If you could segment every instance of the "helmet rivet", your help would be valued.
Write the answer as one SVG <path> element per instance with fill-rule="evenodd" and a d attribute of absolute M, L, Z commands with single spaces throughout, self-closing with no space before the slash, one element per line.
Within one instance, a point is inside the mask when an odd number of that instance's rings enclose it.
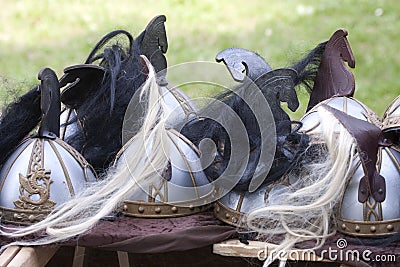
<path fill-rule="evenodd" d="M 389 224 L 390 225 L 386 225 L 388 226 L 386 227 L 388 231 L 393 231 L 394 229 L 393 225 Z"/>
<path fill-rule="evenodd" d="M 226 213 L 225 216 L 228 220 L 230 218 L 230 214 L 228 213 Z"/>
<path fill-rule="evenodd" d="M 232 217 L 232 221 L 233 223 L 237 223 L 238 219 L 236 217 Z"/>
<path fill-rule="evenodd" d="M 128 206 L 126 205 L 124 205 L 123 208 L 124 211 L 127 211 L 128 210 Z"/>
<path fill-rule="evenodd" d="M 220 209 L 219 205 L 218 207 L 217 205 L 215 210 L 218 214 L 220 210 Z"/>
<path fill-rule="evenodd" d="M 35 220 L 35 216 L 34 215 L 30 215 L 28 218 L 29 221 L 32 222 Z"/>
<path fill-rule="evenodd" d="M 145 209 L 143 208 L 145 207 L 139 206 L 138 209 L 139 213 L 143 213 Z"/>
<path fill-rule="evenodd" d="M 190 205 L 189 208 L 192 212 L 194 209 L 193 205 Z"/>
<path fill-rule="evenodd" d="M 13 219 L 18 219 L 19 217 L 17 213 L 14 213 L 13 217 L 15 218 Z"/>
<path fill-rule="evenodd" d="M 376 227 L 375 226 L 371 226 L 370 229 L 370 230 L 372 233 L 376 232 Z"/>
<path fill-rule="evenodd" d="M 383 194 L 384 193 L 382 188 L 379 188 L 378 192 L 379 194 Z"/>
<path fill-rule="evenodd" d="M 346 225 L 344 224 L 342 224 L 341 227 L 344 231 L 346 229 Z"/>
<path fill-rule="evenodd" d="M 355 227 L 355 231 L 358 232 L 360 232 L 361 229 L 360 228 L 357 224 Z"/>
<path fill-rule="evenodd" d="M 178 211 L 178 208 L 174 206 L 174 207 L 171 208 L 172 212 L 175 213 Z"/>
<path fill-rule="evenodd" d="M 161 213 L 161 209 L 162 208 L 158 207 L 156 209 L 155 207 L 155 211 L 157 214 Z"/>

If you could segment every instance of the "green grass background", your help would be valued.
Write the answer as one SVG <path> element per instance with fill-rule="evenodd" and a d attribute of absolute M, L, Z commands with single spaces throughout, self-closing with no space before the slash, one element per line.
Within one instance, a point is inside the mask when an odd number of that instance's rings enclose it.
<path fill-rule="evenodd" d="M 218 52 L 229 47 L 240 47 L 255 51 L 264 57 L 273 68 L 285 67 L 299 58 L 319 43 L 328 39 L 337 28 L 346 28 L 349 33 L 348 38 L 356 59 L 356 67 L 353 71 L 356 79 L 356 98 L 362 101 L 381 116 L 388 105 L 400 92 L 400 34 L 400 6 L 397 0 L 346 0 L 340 1 L 290 0 L 272 1 L 268 0 L 244 1 L 236 0 L 218 1 L 214 0 L 196 1 L 174 0 L 170 1 L 132 0 L 105 1 L 93 0 L 80 1 L 22 0 L 0 0 L 0 75 L 14 84 L 21 82 L 31 84 L 36 82 L 37 73 L 43 66 L 52 67 L 60 76 L 65 67 L 83 62 L 94 45 L 104 34 L 116 29 L 126 29 L 136 37 L 156 14 L 165 14 L 167 18 L 166 25 L 169 43 L 167 57 L 169 66 L 185 62 L 198 60 L 213 61 Z M 306 96 L 301 94 L 302 109 L 294 117 L 302 116 L 307 101 Z M 187 87 L 185 91 L 192 96 L 200 93 Z M 216 93 L 212 90 L 200 92 L 204 95 Z M 5 98 L 4 89 L 1 90 L 0 97 Z"/>

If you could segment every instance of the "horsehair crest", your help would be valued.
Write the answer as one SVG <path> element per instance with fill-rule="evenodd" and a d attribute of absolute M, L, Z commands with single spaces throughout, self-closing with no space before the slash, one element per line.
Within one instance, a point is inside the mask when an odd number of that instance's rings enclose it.
<path fill-rule="evenodd" d="M 153 179 L 157 178 L 156 172 L 165 168 L 168 161 L 162 150 L 162 145 L 159 145 L 166 134 L 165 124 L 166 116 L 163 107 L 165 105 L 158 89 L 155 72 L 148 59 L 142 56 L 149 70 L 148 78 L 142 87 L 141 97 L 142 101 L 147 101 L 148 109 L 144 119 L 145 123 L 135 137 L 141 139 L 136 148 L 129 151 L 133 151 L 126 157 L 126 164 L 120 164 L 114 168 L 110 168 L 105 175 L 104 179 L 97 182 L 69 201 L 61 205 L 44 220 L 25 228 L 11 228 L 1 225 L 0 235 L 11 237 L 20 237 L 46 230 L 48 236 L 43 237 L 38 239 L 13 242 L 2 247 L 1 251 L 12 245 L 43 245 L 66 240 L 83 233 L 90 229 L 104 217 L 113 212 L 127 197 L 130 193 L 139 188 L 139 183 L 151 183 Z M 150 153 L 149 153 L 145 144 L 153 143 Z M 143 155 L 151 155 L 144 159 Z"/>
<path fill-rule="evenodd" d="M 308 240 L 315 240 L 314 246 L 307 249 L 316 249 L 322 246 L 327 238 L 335 233 L 336 229 L 332 228 L 330 222 L 333 215 L 333 206 L 337 203 L 344 192 L 344 188 L 351 168 L 351 164 L 355 156 L 356 144 L 351 136 L 344 127 L 340 126 L 340 133 L 338 137 L 335 134 L 335 128 L 336 124 L 331 121 L 338 121 L 331 113 L 321 106 L 318 111 L 323 127 L 323 132 L 328 154 L 325 160 L 316 159 L 317 161 L 307 166 L 307 169 L 291 188 L 301 188 L 293 191 L 289 190 L 284 190 L 274 198 L 274 202 L 263 208 L 253 211 L 247 215 L 247 226 L 251 229 L 267 236 L 277 234 L 284 234 L 285 238 L 276 248 L 274 251 L 288 250 L 294 247 L 296 243 Z M 270 256 L 266 261 L 264 266 L 269 266 L 276 258 L 277 253 L 271 252 Z"/>

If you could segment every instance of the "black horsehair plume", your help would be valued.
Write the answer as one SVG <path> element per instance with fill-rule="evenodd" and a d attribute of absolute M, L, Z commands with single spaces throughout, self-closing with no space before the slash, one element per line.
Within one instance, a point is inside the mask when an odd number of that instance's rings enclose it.
<path fill-rule="evenodd" d="M 231 145 L 228 134 L 222 125 L 215 121 L 202 116 L 202 114 L 209 114 L 210 110 L 213 110 L 213 103 L 211 103 L 199 112 L 199 118 L 194 118 L 182 127 L 181 132 L 198 147 L 202 139 L 208 138 L 214 141 L 218 149 L 213 163 L 205 169 L 206 175 L 212 179 L 217 179 L 224 171 L 228 164 L 230 159 Z M 309 140 L 307 136 L 299 133 L 295 130 L 290 130 L 293 123 L 287 114 L 281 119 L 276 118 L 274 114 L 277 135 L 276 150 L 273 164 L 270 172 L 264 174 L 265 178 L 264 183 L 270 183 L 277 180 L 299 162 L 301 157 L 308 146 Z M 244 172 L 235 190 L 248 190 L 251 177 L 256 174 L 256 168 L 260 157 L 261 137 L 262 131 L 270 131 L 270 129 L 260 129 L 254 115 L 247 104 L 235 93 L 248 89 L 246 84 L 244 83 L 232 91 L 229 90 L 215 97 L 229 106 L 234 110 L 243 123 L 246 129 L 251 152 Z M 326 44 L 326 42 L 320 44 L 312 50 L 303 58 L 291 67 L 298 73 L 291 78 L 294 86 L 304 85 L 308 88 L 311 88 Z M 277 100 L 278 96 L 265 93 L 276 85 L 267 83 L 263 84 L 264 88 L 257 83 L 263 78 L 257 75 L 256 83 L 262 91 L 268 102 Z M 263 76 L 268 72 L 272 75 L 273 71 L 267 68 L 269 65 L 265 62 L 265 72 Z M 229 118 L 224 118 L 224 112 L 219 119 L 220 121 L 229 120 Z M 246 66 L 248 72 L 251 66 Z M 257 64 L 259 68 L 263 65 Z M 252 73 L 259 73 L 258 70 Z"/>
<path fill-rule="evenodd" d="M 99 56 L 96 49 L 101 49 L 110 38 L 114 37 L 116 32 L 120 35 L 121 31 L 116 31 L 107 35 L 95 48 L 86 62 L 93 62 L 100 59 L 100 65 L 106 69 L 106 73 L 100 85 L 95 82 L 96 88 L 87 90 L 93 93 L 88 95 L 79 107 L 77 119 L 82 122 L 84 135 L 78 131 L 72 135 L 65 141 L 81 152 L 96 169 L 104 170 L 112 160 L 121 146 L 121 131 L 125 110 L 133 94 L 141 85 L 144 80 L 141 64 L 139 60 L 139 43 L 133 42 L 127 48 L 118 43 L 106 48 Z M 26 136 L 37 126 L 41 119 L 40 100 L 40 88 L 36 86 L 4 109 L 0 122 L 0 165 L 5 161 L 7 157 Z"/>
<path fill-rule="evenodd" d="M 0 120 L 0 167 L 7 158 L 7 157 L 30 132 L 37 126 L 41 119 L 40 98 L 40 91 L 38 86 L 36 86 L 20 97 L 14 102 L 7 105 L 2 114 Z"/>
<path fill-rule="evenodd" d="M 309 93 L 311 93 L 313 86 L 318 70 L 318 68 L 321 62 L 322 56 L 325 50 L 326 44 L 327 46 L 328 40 L 319 44 L 313 49 L 303 58 L 290 67 L 297 71 L 298 75 L 296 81 L 295 79 L 295 84 L 298 85 L 302 84 Z"/>
<path fill-rule="evenodd" d="M 65 140 L 81 153 L 97 172 L 103 173 L 113 161 L 117 153 L 122 148 L 122 131 L 124 116 L 129 103 L 136 92 L 145 80 L 147 76 L 140 60 L 140 55 L 144 54 L 158 72 L 166 68 L 166 60 L 163 54 L 167 51 L 168 46 L 164 23 L 166 19 L 162 14 L 152 19 L 144 31 L 134 40 L 128 32 L 121 30 L 112 32 L 101 39 L 90 54 L 85 64 L 91 64 L 96 61 L 100 61 L 99 66 L 105 69 L 104 77 L 98 83 L 92 82 L 92 88 L 88 88 L 89 93 L 85 99 L 81 99 L 80 104 L 76 109 L 78 119 L 82 126 L 83 133 L 77 132 Z M 123 35 L 130 41 L 128 46 L 117 43 L 111 44 L 116 37 Z"/>
<path fill-rule="evenodd" d="M 117 152 L 122 146 L 122 127 L 125 111 L 133 95 L 140 87 L 144 81 L 144 77 L 140 60 L 140 44 L 134 41 L 130 34 L 124 31 L 115 31 L 105 36 L 93 50 L 87 59 L 86 64 L 90 64 L 98 60 L 100 61 L 99 65 L 105 69 L 104 77 L 97 83 L 95 82 L 91 83 L 92 88 L 87 89 L 90 93 L 80 103 L 76 108 L 77 112 L 77 119 L 81 122 L 83 134 L 78 131 L 72 135 L 67 137 L 65 141 L 71 145 L 80 152 L 93 167 L 97 171 L 101 173 L 106 169 L 113 160 Z M 129 37 L 129 46 L 124 46 L 121 44 L 113 44 L 107 47 L 107 43 L 113 38 L 119 34 L 123 34 Z M 104 50 L 99 52 L 100 48 Z"/>
<path fill-rule="evenodd" d="M 62 101 L 64 93 L 68 90 L 67 97 L 68 101 L 67 107 L 76 110 L 76 117 L 71 117 L 64 127 L 72 124 L 81 125 L 72 133 L 64 140 L 82 154 L 95 170 L 101 173 L 106 170 L 113 161 L 117 153 L 122 148 L 122 129 L 125 112 L 132 97 L 146 79 L 147 74 L 143 72 L 142 65 L 140 59 L 140 54 L 145 54 L 153 64 L 157 65 L 161 69 L 166 67 L 166 60 L 163 55 L 168 47 L 164 25 L 165 16 L 161 15 L 154 18 L 149 24 L 144 32 L 135 41 L 129 32 L 121 30 L 111 32 L 102 38 L 94 47 L 84 64 L 70 67 L 59 83 L 64 85 L 68 84 L 61 97 Z M 25 136 L 36 127 L 40 120 L 40 93 L 37 89 L 33 89 L 9 106 L 1 118 L 0 131 L 0 157 L 3 161 L 6 157 Z M 64 83 L 60 82 L 70 73 L 70 77 Z M 128 44 L 121 40 L 128 39 Z M 98 65 L 93 64 L 98 61 Z M 118 38 L 122 36 L 126 38 Z"/>

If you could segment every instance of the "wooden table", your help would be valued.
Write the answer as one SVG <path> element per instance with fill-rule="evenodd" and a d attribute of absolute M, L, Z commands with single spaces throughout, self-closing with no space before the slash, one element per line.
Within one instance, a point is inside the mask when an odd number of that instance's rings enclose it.
<path fill-rule="evenodd" d="M 59 249 L 61 247 L 55 246 L 24 247 L 15 246 L 11 246 L 6 249 L 0 256 L 0 267 L 41 267 L 45 266 L 52 258 Z M 79 267 L 83 266 L 85 253 L 85 247 L 76 247 L 72 266 L 75 267 Z M 118 251 L 118 258 L 119 266 L 124 267 L 129 267 L 128 254 L 129 253 Z"/>

